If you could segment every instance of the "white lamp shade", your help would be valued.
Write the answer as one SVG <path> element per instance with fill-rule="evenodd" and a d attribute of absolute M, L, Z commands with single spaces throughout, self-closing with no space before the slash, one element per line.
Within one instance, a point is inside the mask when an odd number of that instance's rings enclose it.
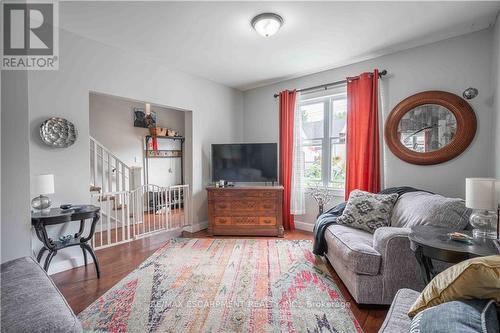
<path fill-rule="evenodd" d="M 46 194 L 53 194 L 54 192 L 54 175 L 52 174 L 48 174 L 44 175 L 38 175 L 32 178 L 32 190 L 33 194 L 39 195 Z"/>
<path fill-rule="evenodd" d="M 145 114 L 147 115 L 151 114 L 151 104 L 149 103 L 145 103 Z"/>
<path fill-rule="evenodd" d="M 487 210 L 497 210 L 496 185 L 496 179 L 492 178 L 466 178 L 466 207 L 474 209 Z"/>

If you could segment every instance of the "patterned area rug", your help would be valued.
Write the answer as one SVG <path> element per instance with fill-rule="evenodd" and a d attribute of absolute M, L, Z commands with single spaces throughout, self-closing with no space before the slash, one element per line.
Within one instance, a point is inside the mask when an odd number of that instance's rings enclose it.
<path fill-rule="evenodd" d="M 322 261 L 315 258 L 311 251 L 311 241 L 302 241 L 246 239 L 175 239 L 165 245 L 143 263 L 139 267 L 78 315 L 86 332 L 92 332 L 290 332 L 363 332 Z"/>

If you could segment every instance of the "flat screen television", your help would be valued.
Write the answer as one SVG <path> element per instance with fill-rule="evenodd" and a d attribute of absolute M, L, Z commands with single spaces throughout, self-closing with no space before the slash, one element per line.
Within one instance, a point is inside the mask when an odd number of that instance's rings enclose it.
<path fill-rule="evenodd" d="M 212 155 L 211 159 L 212 167 L 212 180 L 215 181 L 223 180 L 231 182 L 273 182 L 277 181 L 277 143 L 252 143 L 250 144 L 212 144 Z"/>

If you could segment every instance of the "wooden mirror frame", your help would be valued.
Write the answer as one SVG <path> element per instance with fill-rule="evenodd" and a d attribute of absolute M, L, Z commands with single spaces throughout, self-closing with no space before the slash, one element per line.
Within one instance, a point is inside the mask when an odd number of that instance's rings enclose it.
<path fill-rule="evenodd" d="M 424 165 L 430 165 L 442 163 L 450 160 L 461 154 L 471 143 L 475 135 L 477 127 L 477 123 L 476 116 L 471 106 L 462 98 L 452 93 L 441 91 L 426 91 L 410 96 L 399 103 L 390 113 L 385 123 L 385 136 L 386 142 L 390 150 L 399 158 L 411 164 Z M 400 141 L 398 130 L 400 120 L 407 112 L 417 107 L 426 104 L 434 104 L 442 106 L 448 109 L 455 116 L 457 124 L 457 129 L 456 134 L 450 143 L 442 148 L 435 151 L 422 153 L 413 151 L 405 147 Z"/>

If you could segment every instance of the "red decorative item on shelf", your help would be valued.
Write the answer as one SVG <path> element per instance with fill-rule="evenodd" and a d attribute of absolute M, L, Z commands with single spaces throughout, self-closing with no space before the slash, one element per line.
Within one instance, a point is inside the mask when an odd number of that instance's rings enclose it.
<path fill-rule="evenodd" d="M 157 137 L 152 137 L 152 149 L 153 151 L 157 151 L 158 149 L 158 141 Z"/>

